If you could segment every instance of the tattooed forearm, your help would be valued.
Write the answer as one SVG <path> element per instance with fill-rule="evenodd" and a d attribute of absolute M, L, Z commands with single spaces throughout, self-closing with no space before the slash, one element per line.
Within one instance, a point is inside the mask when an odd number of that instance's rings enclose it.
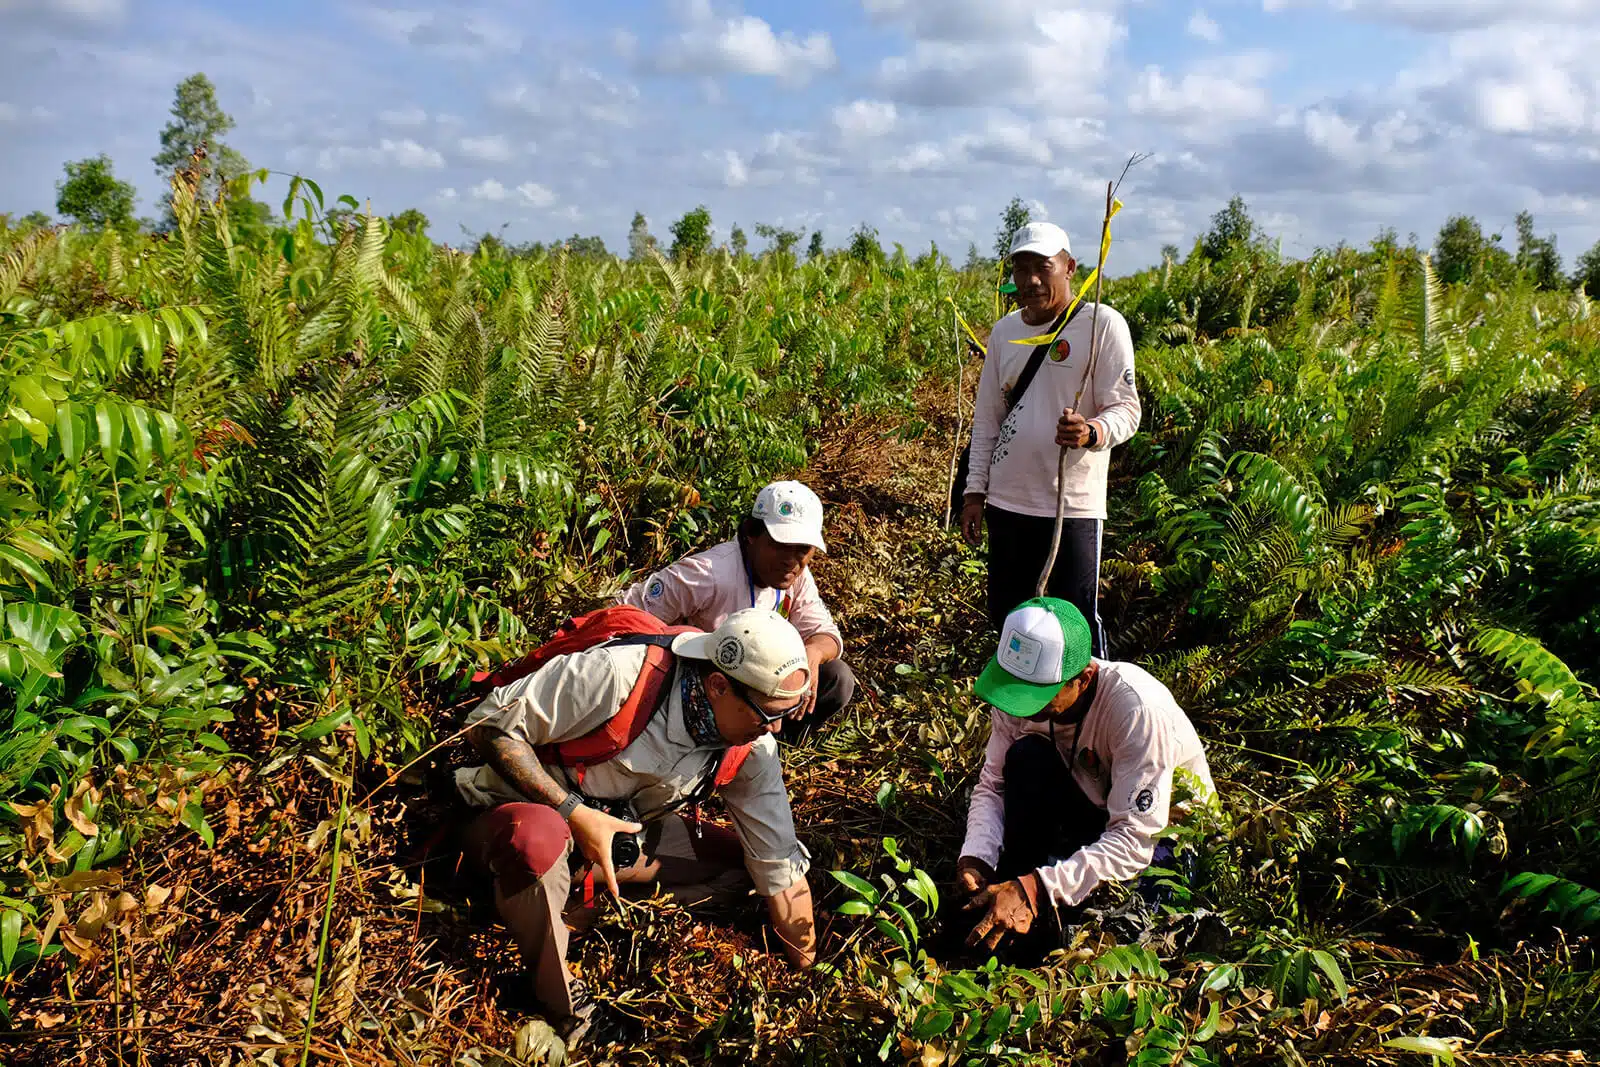
<path fill-rule="evenodd" d="M 474 727 L 468 735 L 473 745 L 503 779 L 532 801 L 558 807 L 567 797 L 569 791 L 549 775 L 538 759 L 532 747 L 525 742 L 510 737 L 497 731 Z"/>

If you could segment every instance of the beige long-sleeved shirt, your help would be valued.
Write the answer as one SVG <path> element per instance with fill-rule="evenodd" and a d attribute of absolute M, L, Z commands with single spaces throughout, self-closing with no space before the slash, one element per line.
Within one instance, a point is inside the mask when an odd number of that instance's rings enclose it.
<path fill-rule="evenodd" d="M 1168 823 L 1174 772 L 1179 767 L 1193 774 L 1209 794 L 1215 790 L 1203 747 L 1189 719 L 1160 681 L 1132 663 L 1095 660 L 1100 669 L 1094 700 L 1080 725 L 1055 727 L 1055 742 L 1064 762 L 1071 760 L 1076 733 L 1083 730 L 1072 775 L 1089 800 L 1108 811 L 1107 827 L 1099 840 L 1060 862 L 1037 871 L 1043 886 L 1057 905 L 1078 905 L 1102 881 L 1125 881 L 1150 865 L 1156 840 Z M 1051 734 L 1048 722 L 1025 720 L 992 708 L 991 731 L 983 767 L 969 807 L 966 838 L 961 853 L 997 866 L 1004 836 L 1004 765 L 1009 746 L 1026 734 Z"/>
<path fill-rule="evenodd" d="M 1056 425 L 1065 408 L 1072 406 L 1088 365 L 1092 329 L 1101 335 L 1093 374 L 1084 387 L 1077 409 L 1086 419 L 1099 420 L 1106 431 L 1094 449 L 1068 449 L 1065 517 L 1106 519 L 1106 487 L 1111 448 L 1137 434 L 1142 412 L 1135 381 L 1133 345 L 1125 318 L 1113 309 L 1101 304 L 1096 325 L 1096 305 L 1086 302 L 1063 330 L 1018 405 L 1007 415 L 1004 400 L 1022 373 L 1034 346 L 1010 343 L 1047 332 L 1048 326 L 1030 326 L 1022 321 L 1020 309 L 1002 318 L 992 329 L 975 402 L 967 493 L 986 493 L 989 505 L 1024 515 L 1055 517 L 1060 448 L 1055 443 Z"/>
<path fill-rule="evenodd" d="M 756 585 L 747 570 L 736 538 L 680 559 L 625 589 L 615 601 L 645 610 L 670 625 L 689 625 L 710 633 L 732 612 L 749 607 L 770 607 L 786 617 L 806 641 L 819 633 L 833 637 L 843 654 L 842 636 L 820 593 L 809 566 L 803 569 L 800 577 L 789 590 L 778 590 Z"/>
<path fill-rule="evenodd" d="M 644 646 L 599 647 L 553 658 L 534 673 L 491 692 L 468 716 L 469 720 L 536 747 L 580 737 L 603 724 L 621 707 L 643 666 L 647 652 Z M 697 745 L 688 730 L 683 713 L 680 671 L 693 665 L 680 659 L 668 684 L 668 699 L 656 712 L 643 732 L 613 759 L 587 768 L 581 787 L 570 769 L 545 764 L 547 773 L 596 799 L 629 799 L 646 822 L 678 804 L 716 771 L 723 749 Z M 769 734 L 757 740 L 733 781 L 719 790 L 744 850 L 746 866 L 759 893 L 773 897 L 797 883 L 809 871 L 810 855 L 797 838 L 775 742 Z M 469 804 L 480 807 L 529 800 L 486 764 L 456 771 L 457 789 Z"/>

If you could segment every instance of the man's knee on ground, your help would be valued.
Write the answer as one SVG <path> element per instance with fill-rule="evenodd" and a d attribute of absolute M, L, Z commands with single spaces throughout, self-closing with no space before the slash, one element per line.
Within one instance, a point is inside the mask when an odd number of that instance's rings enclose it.
<path fill-rule="evenodd" d="M 818 708 L 828 713 L 839 710 L 848 705 L 853 698 L 857 682 L 856 677 L 851 667 L 839 657 L 821 664 L 818 677 Z"/>
<path fill-rule="evenodd" d="M 569 826 L 559 813 L 547 805 L 528 803 L 503 804 L 486 816 L 494 821 L 488 846 L 488 860 L 492 870 L 501 882 L 503 892 L 511 896 L 539 880 L 567 855 L 571 841 Z"/>

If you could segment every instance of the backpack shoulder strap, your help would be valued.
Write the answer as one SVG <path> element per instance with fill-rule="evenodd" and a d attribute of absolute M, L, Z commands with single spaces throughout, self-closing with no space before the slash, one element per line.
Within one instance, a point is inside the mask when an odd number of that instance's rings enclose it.
<path fill-rule="evenodd" d="M 1012 389 L 1007 408 L 1008 413 L 1016 407 L 1034 378 L 1053 344 L 1055 336 L 1082 310 L 1084 304 L 1080 301 L 1065 322 L 1060 316 L 1053 322 L 1048 332 L 1052 335 L 1052 341 L 1034 347 L 1027 363 Z"/>

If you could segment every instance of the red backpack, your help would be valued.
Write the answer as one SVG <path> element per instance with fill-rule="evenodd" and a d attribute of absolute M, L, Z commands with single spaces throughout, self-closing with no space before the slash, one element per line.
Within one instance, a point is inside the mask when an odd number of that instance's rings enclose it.
<path fill-rule="evenodd" d="M 690 626 L 668 626 L 649 612 L 627 605 L 613 605 L 571 618 L 561 625 L 552 638 L 528 654 L 491 672 L 474 674 L 473 684 L 486 692 L 532 674 L 554 657 L 601 646 L 647 645 L 645 663 L 631 691 L 616 714 L 599 727 L 579 737 L 537 747 L 536 752 L 543 763 L 575 769 L 580 787 L 587 767 L 606 762 L 628 747 L 645 729 L 657 708 L 665 701 L 676 658 L 669 647 L 676 634 L 701 632 Z M 713 780 L 714 788 L 730 784 L 752 747 L 747 744 L 726 748 Z"/>

